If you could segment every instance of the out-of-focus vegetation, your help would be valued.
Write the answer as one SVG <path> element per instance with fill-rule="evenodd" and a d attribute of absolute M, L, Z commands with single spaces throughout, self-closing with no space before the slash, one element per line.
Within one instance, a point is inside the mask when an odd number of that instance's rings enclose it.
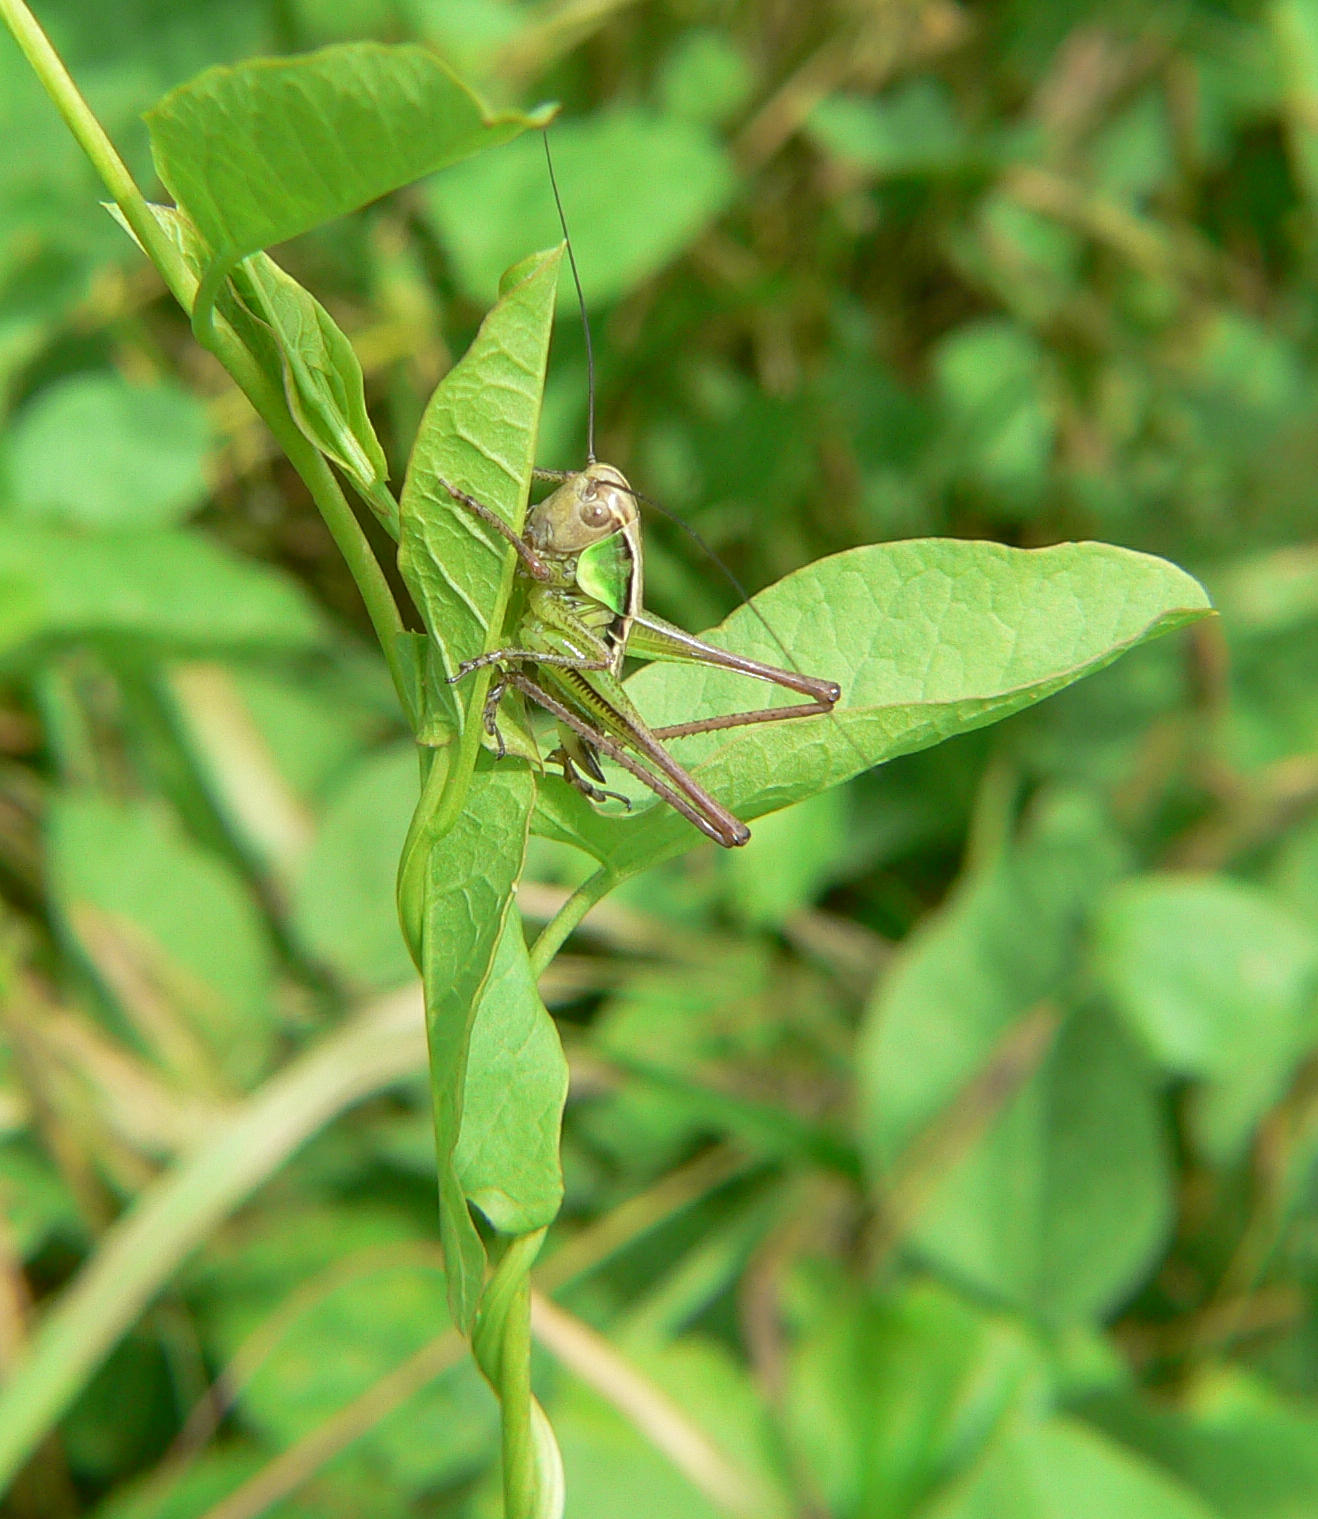
<path fill-rule="evenodd" d="M 568 1197 L 538 1282 L 573 1318 L 544 1315 L 537 1382 L 565 1449 L 571 1515 L 744 1513 L 947 1519 L 1293 1519 L 1318 1511 L 1318 554 L 1312 493 L 1318 454 L 1318 3 L 840 0 L 818 6 L 279 0 L 59 0 L 39 15 L 143 183 L 151 181 L 139 111 L 208 63 L 357 37 L 427 41 L 497 101 L 563 100 L 554 149 L 597 338 L 601 454 L 693 525 L 751 588 L 851 544 L 934 533 L 1028 545 L 1091 537 L 1165 554 L 1205 579 L 1223 615 L 1157 643 L 1036 709 L 764 820 L 735 856 L 702 847 L 610 898 L 546 978 L 574 1072 L 563 1143 Z M 416 760 L 348 576 L 295 477 L 144 266 L 14 46 L 0 42 L 0 1183 L 0 1387 L 44 1314 L 65 1315 L 70 1406 L 3 1501 L 5 1514 L 140 1519 L 491 1514 L 497 1507 L 495 1407 L 444 1324 L 420 1002 L 393 910 L 393 872 L 416 790 Z M 519 139 L 281 251 L 353 337 L 396 478 L 435 380 L 467 345 L 506 265 L 557 238 L 538 142 Z M 682 533 L 658 518 L 647 526 L 647 601 L 688 628 L 716 621 L 731 599 Z M 564 301 L 540 442 L 545 465 L 581 462 L 585 347 Z M 544 919 L 582 873 L 571 853 L 539 842 L 520 905 Z"/>

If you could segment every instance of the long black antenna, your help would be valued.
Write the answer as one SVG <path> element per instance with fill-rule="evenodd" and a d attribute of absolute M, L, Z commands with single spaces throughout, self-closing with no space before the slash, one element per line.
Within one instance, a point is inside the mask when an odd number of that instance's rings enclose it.
<path fill-rule="evenodd" d="M 556 180 L 550 146 L 547 126 L 542 132 L 551 187 L 566 245 L 582 321 L 586 348 L 588 391 L 587 454 L 588 465 L 596 462 L 594 443 L 595 419 L 595 379 L 592 341 L 585 300 L 563 207 Z"/>

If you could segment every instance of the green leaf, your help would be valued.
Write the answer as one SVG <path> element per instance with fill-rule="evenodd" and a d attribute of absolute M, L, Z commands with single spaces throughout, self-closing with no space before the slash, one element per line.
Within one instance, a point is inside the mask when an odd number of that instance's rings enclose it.
<path fill-rule="evenodd" d="M 963 1483 L 950 1484 L 946 1498 L 921 1512 L 928 1519 L 1118 1519 L 1215 1519 L 1214 1514 L 1180 1484 L 1071 1419 L 1054 1418 L 1004 1438 Z"/>
<path fill-rule="evenodd" d="M 949 905 L 907 940 L 866 1012 L 858 1055 L 860 1140 L 877 1180 L 892 1179 L 894 1209 L 913 1213 L 909 1238 L 921 1255 L 951 1275 L 1054 1324 L 1079 1321 L 1107 1310 L 1141 1278 L 1165 1241 L 1172 1209 L 1168 1154 L 1152 1083 L 1120 1031 L 1091 1008 L 1074 1011 L 1033 1066 L 1022 1068 L 1004 1055 L 1009 1034 L 1042 1009 L 1062 1016 L 1079 962 L 1080 933 L 1090 904 L 1117 868 L 1112 842 L 1085 805 L 1058 802 L 1025 839 L 962 884 Z M 1010 1085 L 999 1097 L 1001 1077 L 981 1086 L 997 1060 Z M 919 1167 L 922 1153 L 939 1159 Z"/>
<path fill-rule="evenodd" d="M 810 113 L 806 129 L 818 145 L 839 159 L 878 178 L 944 173 L 963 169 L 972 159 L 972 142 L 957 119 L 951 95 L 941 81 L 919 77 L 878 96 L 837 94 L 822 99 Z"/>
<path fill-rule="evenodd" d="M 273 961 L 262 918 L 246 890 L 222 861 L 185 838 L 165 813 L 150 805 L 121 806 L 101 796 L 68 792 L 57 795 L 49 817 L 51 891 L 63 925 L 165 1067 L 207 1088 L 214 1085 L 207 1069 L 213 1063 L 233 1085 L 247 1086 L 262 1072 L 274 1050 L 278 1030 L 272 1009 Z"/>
<path fill-rule="evenodd" d="M 1008 716 L 1103 668 L 1132 647 L 1209 612 L 1204 590 L 1185 572 L 1155 557 L 1092 542 L 1025 551 L 984 542 L 919 539 L 854 549 L 814 563 L 771 587 L 704 637 L 716 645 L 781 665 L 785 655 L 755 615 L 763 616 L 804 672 L 839 680 L 843 695 L 834 716 L 742 728 L 672 742 L 672 754 L 746 821 L 836 784 L 868 767 Z M 539 828 L 595 854 L 621 875 L 630 875 L 699 841 L 692 827 L 663 805 L 639 805 L 629 817 L 605 816 L 570 789 L 551 782 L 541 788 Z M 628 681 L 628 689 L 652 727 L 711 714 L 782 703 L 782 693 L 729 672 L 694 666 L 653 664 Z M 642 799 L 647 793 L 614 772 L 609 785 Z"/>
<path fill-rule="evenodd" d="M 845 792 L 835 789 L 805 799 L 798 806 L 770 815 L 760 822 L 747 846 L 728 852 L 721 862 L 728 882 L 730 904 L 744 922 L 761 926 L 778 926 L 798 911 L 807 908 L 822 892 L 845 859 L 849 834 L 848 799 Z"/>
<path fill-rule="evenodd" d="M 754 72 L 741 46 L 721 28 L 692 26 L 677 35 L 665 55 L 657 86 L 665 116 L 682 118 L 713 127 L 735 118 L 753 96 L 756 86 Z"/>
<path fill-rule="evenodd" d="M 32 582 L 18 577 L 7 576 L 0 579 L 0 657 L 6 655 L 11 648 L 21 647 L 26 641 L 42 632 L 45 619 L 45 607 L 39 591 Z"/>
<path fill-rule="evenodd" d="M 585 119 L 557 123 L 552 134 L 554 161 L 587 301 L 592 307 L 610 303 L 663 268 L 689 246 L 729 202 L 736 182 L 726 155 L 706 126 L 636 108 L 613 108 Z M 461 165 L 428 187 L 428 202 L 437 230 L 450 251 L 464 291 L 475 300 L 486 301 L 501 270 L 530 246 L 549 244 L 561 235 L 540 143 L 528 138 L 496 154 Z"/>
<path fill-rule="evenodd" d="M 1306 196 L 1311 200 L 1318 197 L 1318 134 L 1314 127 L 1311 104 L 1318 90 L 1318 4 L 1313 0 L 1273 0 L 1267 11 L 1283 85 L 1285 117 L 1294 174 Z"/>
<path fill-rule="evenodd" d="M 1128 1395 L 1085 1404 L 1084 1413 L 1108 1434 L 1170 1472 L 1192 1490 L 1222 1519 L 1301 1519 L 1314 1512 L 1318 1491 L 1318 1410 L 1310 1403 L 1287 1399 L 1241 1371 L 1220 1368 L 1199 1376 L 1173 1403 Z"/>
<path fill-rule="evenodd" d="M 246 259 L 235 273 L 235 288 L 272 332 L 288 407 L 302 433 L 346 474 L 363 493 L 388 477 L 387 463 L 366 409 L 363 374 L 354 348 L 323 306 L 269 257 L 261 253 Z"/>
<path fill-rule="evenodd" d="M 461 1131 L 454 1159 L 464 1192 L 500 1232 L 520 1235 L 548 1225 L 559 1211 L 563 1187 L 558 1141 L 568 1082 L 567 1067 L 555 1025 L 541 1001 L 529 963 L 519 913 L 508 913 L 472 1028 Z"/>
<path fill-rule="evenodd" d="M 1236 639 L 1259 638 L 1301 630 L 1318 619 L 1318 545 L 1298 544 L 1244 555 L 1206 574 L 1215 602 Z"/>
<path fill-rule="evenodd" d="M 1002 505 L 1018 513 L 1032 507 L 1045 480 L 1054 443 L 1056 408 L 1045 349 L 1022 325 L 1003 319 L 986 319 L 956 329 L 941 341 L 933 361 L 951 424 L 940 447 L 950 451 L 956 473 L 997 494 Z"/>
<path fill-rule="evenodd" d="M 173 651 L 310 647 L 324 640 L 324 618 L 295 583 L 272 569 L 240 558 L 196 533 L 168 529 L 88 535 L 41 524 L 10 522 L 0 534 L 0 584 L 16 585 L 36 603 L 29 620 L 33 632 L 52 638 L 105 637 L 157 644 Z"/>
<path fill-rule="evenodd" d="M 380 1202 L 360 1198 L 336 1207 L 297 1202 L 259 1216 L 236 1244 L 216 1245 L 202 1273 L 209 1309 L 204 1326 L 208 1350 L 225 1363 L 268 1329 L 271 1303 L 284 1303 L 278 1332 L 241 1384 L 236 1411 L 241 1423 L 280 1450 L 305 1438 L 445 1331 L 444 1282 L 429 1216 L 417 1220 Z M 437 1376 L 361 1434 L 349 1462 L 363 1465 L 390 1488 L 416 1492 L 469 1476 L 490 1458 L 496 1423 L 492 1400 L 484 1395 L 475 1367 L 454 1344 L 447 1369 L 437 1359 Z"/>
<path fill-rule="evenodd" d="M 154 160 L 162 182 L 194 221 L 221 265 L 288 239 L 374 201 L 386 193 L 546 121 L 549 113 L 492 113 L 431 52 L 413 45 L 389 46 L 366 42 L 337 45 L 295 58 L 250 60 L 236 66 L 211 68 L 168 94 L 146 115 Z"/>
<path fill-rule="evenodd" d="M 300 942 L 351 986 L 377 988 L 403 984 L 416 972 L 400 931 L 393 889 L 398 860 L 417 795 L 418 763 L 415 745 L 407 743 L 367 757 L 349 772 L 329 800 L 297 877 L 291 922 Z"/>
<path fill-rule="evenodd" d="M 967 1470 L 1011 1421 L 1040 1402 L 1046 1386 L 1044 1363 L 1021 1329 L 971 1306 L 932 1282 L 915 1285 L 887 1298 L 861 1294 L 829 1273 L 812 1286 L 811 1310 L 793 1345 L 786 1382 L 786 1420 L 792 1446 L 830 1513 L 869 1516 L 919 1514 L 948 1473 Z"/>
<path fill-rule="evenodd" d="M 561 1445 L 572 1519 L 611 1519 L 619 1513 L 619 1494 L 625 1494 L 629 1519 L 719 1519 L 738 1512 L 764 1519 L 782 1519 L 796 1510 L 783 1491 L 775 1460 L 774 1441 L 760 1396 L 745 1370 L 721 1344 L 689 1334 L 681 1339 L 637 1354 L 640 1375 L 682 1411 L 707 1444 L 699 1459 L 705 1471 L 704 1483 L 695 1481 L 689 1461 L 686 1470 L 613 1398 L 579 1380 L 567 1378 L 553 1405 L 554 1426 Z M 669 1441 L 676 1441 L 684 1431 L 670 1430 Z"/>
<path fill-rule="evenodd" d="M 520 533 L 529 488 L 562 248 L 532 257 L 508 272 L 501 300 L 488 314 L 469 350 L 440 383 L 426 409 L 409 464 L 401 500 L 399 568 L 430 633 L 442 673 L 433 691 L 454 726 L 460 719 L 459 697 L 442 682 L 462 662 L 493 646 L 502 627 L 515 572 L 515 552 L 470 510 L 453 500 L 441 479 L 470 494 Z"/>
<path fill-rule="evenodd" d="M 366 409 L 362 368 L 351 343 L 325 308 L 266 253 L 249 254 L 233 270 L 231 287 L 219 293 L 218 308 L 268 378 L 285 396 L 293 421 L 306 438 L 344 471 L 377 512 L 392 535 L 397 536 L 396 510 L 387 492 L 374 489 L 387 478 L 387 463 Z M 179 249 L 188 267 L 201 279 L 212 261 L 211 251 L 187 214 L 174 207 L 153 205 L 149 208 Z M 137 241 L 117 207 L 110 206 L 111 215 Z"/>
<path fill-rule="evenodd" d="M 9 469 L 14 509 L 25 518 L 100 528 L 143 528 L 173 525 L 200 504 L 207 491 L 202 467 L 210 442 L 210 429 L 202 402 L 173 384 L 135 385 L 112 373 L 75 375 L 45 388 L 16 415 L 11 433 Z"/>
<path fill-rule="evenodd" d="M 1096 929 L 1094 968 L 1112 1001 L 1145 1049 L 1169 1072 L 1208 1081 L 1195 1110 L 1195 1129 L 1209 1154 L 1223 1160 L 1239 1153 L 1260 1117 L 1279 1098 L 1318 1034 L 1318 936 L 1257 887 L 1223 878 L 1157 875 L 1121 882 L 1103 903 Z"/>
<path fill-rule="evenodd" d="M 14 1258 L 18 1261 L 28 1261 L 40 1251 L 52 1236 L 63 1234 L 76 1239 L 86 1227 L 80 1220 L 76 1200 L 54 1166 L 33 1141 L 21 1136 L 5 1137 L 0 1142 L 0 1174 L 3 1178 L 3 1199 L 5 1224 Z M 16 1103 L 17 1093 L 0 1088 L 8 1100 Z"/>
<path fill-rule="evenodd" d="M 471 1032 L 480 1000 L 492 973 L 497 949 L 524 857 L 535 782 L 529 770 L 514 763 L 476 771 L 464 808 L 452 828 L 432 845 L 425 888 L 422 960 L 439 1178 L 441 1235 L 447 1264 L 450 1311 L 463 1332 L 470 1331 L 483 1286 L 484 1250 L 471 1218 L 454 1159 L 461 1125 Z"/>

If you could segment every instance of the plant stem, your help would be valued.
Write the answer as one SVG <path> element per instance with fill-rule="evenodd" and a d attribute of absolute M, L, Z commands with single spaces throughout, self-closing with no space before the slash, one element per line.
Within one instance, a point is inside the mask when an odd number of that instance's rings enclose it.
<path fill-rule="evenodd" d="M 602 867 L 578 887 L 538 935 L 530 951 L 530 962 L 533 975 L 538 979 L 544 972 L 566 939 L 581 922 L 592 907 L 606 896 L 617 883 L 613 873 L 606 867 Z"/>
<path fill-rule="evenodd" d="M 209 327 L 209 347 L 271 429 L 306 484 L 356 582 L 402 704 L 411 719 L 411 692 L 396 640 L 404 625 L 387 581 L 352 510 L 325 460 L 297 427 L 278 388 L 267 377 L 227 323 L 220 319 Z M 0 14 L 46 91 L 97 172 L 146 253 L 185 312 L 192 313 L 199 282 L 141 192 L 24 0 L 0 0 Z"/>
<path fill-rule="evenodd" d="M 485 1291 L 472 1347 L 484 1374 L 499 1395 L 501 1408 L 504 1503 L 505 1519 L 533 1519 L 543 1511 L 539 1499 L 542 1483 L 532 1425 L 530 1370 L 531 1338 L 529 1272 L 546 1234 L 543 1229 L 513 1239 Z"/>

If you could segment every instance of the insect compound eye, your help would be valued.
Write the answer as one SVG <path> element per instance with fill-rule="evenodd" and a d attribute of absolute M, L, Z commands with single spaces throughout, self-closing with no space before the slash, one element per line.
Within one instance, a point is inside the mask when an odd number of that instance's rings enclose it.
<path fill-rule="evenodd" d="M 602 527 L 610 523 L 612 515 L 608 506 L 605 502 L 591 496 L 583 499 L 581 507 L 581 516 L 586 525 L 593 528 Z"/>

